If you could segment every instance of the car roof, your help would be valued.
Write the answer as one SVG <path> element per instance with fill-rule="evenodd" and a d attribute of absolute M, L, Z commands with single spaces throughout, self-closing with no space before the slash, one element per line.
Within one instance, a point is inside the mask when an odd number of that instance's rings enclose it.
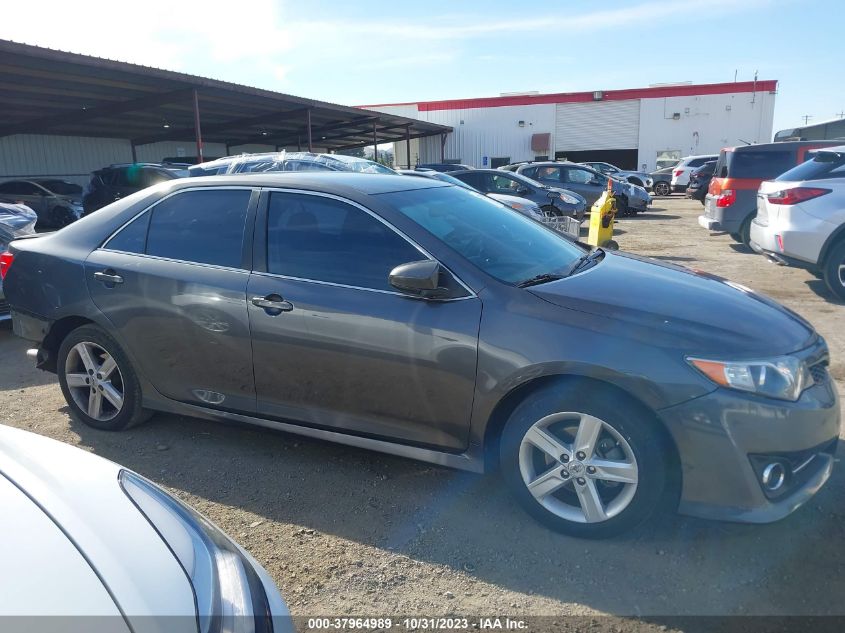
<path fill-rule="evenodd" d="M 779 151 L 797 149 L 809 147 L 820 148 L 841 145 L 841 139 L 837 140 L 792 141 L 766 143 L 728 147 L 724 148 L 724 151 L 740 152 L 751 151 Z"/>
<path fill-rule="evenodd" d="M 299 188 L 342 195 L 351 190 L 368 195 L 429 188 L 454 186 L 432 178 L 386 174 L 371 174 L 341 171 L 333 172 L 305 172 L 270 172 L 207 176 L 176 180 L 173 190 L 184 188 L 215 186 L 219 187 L 232 186 Z"/>

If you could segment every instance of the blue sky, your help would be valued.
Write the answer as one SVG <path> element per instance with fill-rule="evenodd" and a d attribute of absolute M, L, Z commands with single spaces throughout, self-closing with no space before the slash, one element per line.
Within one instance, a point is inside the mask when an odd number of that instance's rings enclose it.
<path fill-rule="evenodd" d="M 752 79 L 756 70 L 760 79 L 780 80 L 775 113 L 775 130 L 796 125 L 808 114 L 812 123 L 836 117 L 845 107 L 845 53 L 841 44 L 842 8 L 840 2 L 784 0 L 709 0 L 693 3 L 676 0 L 612 2 L 514 0 L 397 2 L 379 1 L 277 0 L 166 2 L 62 2 L 12 3 L 4 9 L 0 37 L 191 73 L 348 105 L 486 96 L 521 91 L 555 92 L 644 87 L 654 83 L 689 81 L 708 83 Z"/>

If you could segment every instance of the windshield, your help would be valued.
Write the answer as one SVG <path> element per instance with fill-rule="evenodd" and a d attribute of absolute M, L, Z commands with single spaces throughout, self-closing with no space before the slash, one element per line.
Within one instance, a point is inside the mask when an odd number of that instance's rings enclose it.
<path fill-rule="evenodd" d="M 564 271 L 582 256 L 585 251 L 559 234 L 479 193 L 456 187 L 440 187 L 379 194 L 385 201 L 486 273 L 505 283 L 515 284 L 542 274 L 555 274 Z"/>
<path fill-rule="evenodd" d="M 446 173 L 440 172 L 435 172 L 429 177 L 451 184 L 474 191 L 476 190 L 468 184 Z"/>
<path fill-rule="evenodd" d="M 82 193 L 82 187 L 76 184 L 75 184 L 60 180 L 38 180 L 37 183 L 46 189 L 54 193 L 62 195 L 78 195 Z"/>

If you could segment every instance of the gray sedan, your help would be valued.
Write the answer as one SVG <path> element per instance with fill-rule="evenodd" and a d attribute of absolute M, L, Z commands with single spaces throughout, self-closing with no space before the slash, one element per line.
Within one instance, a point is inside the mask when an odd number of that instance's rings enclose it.
<path fill-rule="evenodd" d="M 341 173 L 300 173 L 179 179 L 140 191 L 60 231 L 11 243 L 4 275 L 16 334 L 32 341 L 37 367 L 56 373 L 71 415 L 86 425 L 115 432 L 132 426 L 159 411 L 247 423 L 479 472 L 497 468 L 524 509 L 546 525 L 574 536 L 598 538 L 628 530 L 656 511 L 664 499 L 697 516 L 759 522 L 781 519 L 809 499 L 830 477 L 840 425 L 839 395 L 827 371 L 828 347 L 809 323 L 767 298 L 723 279 L 624 253 L 590 250 L 478 193 L 425 178 Z M 276 485 L 266 480 L 241 486 Z"/>

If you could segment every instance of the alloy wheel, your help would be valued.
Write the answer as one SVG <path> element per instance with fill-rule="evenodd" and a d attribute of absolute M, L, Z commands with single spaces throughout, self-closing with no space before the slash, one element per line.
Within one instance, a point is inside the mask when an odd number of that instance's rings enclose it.
<path fill-rule="evenodd" d="M 845 287 L 845 262 L 844 262 L 838 266 L 838 279 L 840 284 L 844 287 Z"/>
<path fill-rule="evenodd" d="M 90 417 L 99 421 L 108 421 L 118 415 L 123 407 L 124 397 L 124 382 L 120 370 L 111 354 L 102 347 L 92 342 L 80 342 L 73 346 L 68 353 L 65 365 L 65 378 L 68 389 L 78 407 Z"/>
<path fill-rule="evenodd" d="M 519 450 L 519 467 L 523 482 L 534 499 L 548 511 L 566 520 L 579 523 L 599 523 L 617 516 L 629 506 L 635 495 L 638 483 L 638 465 L 631 446 L 619 432 L 606 422 L 594 416 L 576 412 L 561 412 L 546 416 L 532 425 L 522 439 Z"/>

